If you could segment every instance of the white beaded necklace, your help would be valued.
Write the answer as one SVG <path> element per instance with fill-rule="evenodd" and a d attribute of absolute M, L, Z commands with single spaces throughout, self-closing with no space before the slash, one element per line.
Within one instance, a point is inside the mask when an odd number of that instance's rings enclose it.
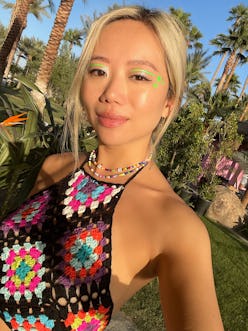
<path fill-rule="evenodd" d="M 103 179 L 110 179 L 122 176 L 126 176 L 133 173 L 137 172 L 140 169 L 144 167 L 148 164 L 152 157 L 152 153 L 150 153 L 148 157 L 144 160 L 134 164 L 125 167 L 111 168 L 107 168 L 105 167 L 101 164 L 97 162 L 96 157 L 96 152 L 94 149 L 90 154 L 88 161 L 88 165 L 90 170 L 95 176 L 100 178 Z M 100 169 L 107 172 L 111 172 L 111 174 L 106 175 L 98 173 L 97 169 Z"/>

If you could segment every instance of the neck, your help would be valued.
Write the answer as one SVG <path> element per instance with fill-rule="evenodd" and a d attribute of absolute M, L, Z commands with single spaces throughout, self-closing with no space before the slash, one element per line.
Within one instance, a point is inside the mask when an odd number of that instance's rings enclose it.
<path fill-rule="evenodd" d="M 146 159 L 151 152 L 150 142 L 146 144 L 139 145 L 133 146 L 125 146 L 107 146 L 99 143 L 97 158 L 97 162 L 103 164 L 106 168 L 113 168 L 124 167 L 141 161 Z"/>

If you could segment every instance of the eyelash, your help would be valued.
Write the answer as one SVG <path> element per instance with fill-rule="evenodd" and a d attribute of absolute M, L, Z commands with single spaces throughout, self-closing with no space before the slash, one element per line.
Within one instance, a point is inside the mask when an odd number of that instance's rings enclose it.
<path fill-rule="evenodd" d="M 104 70 L 96 68 L 94 68 L 89 70 L 89 74 L 92 76 L 99 77 L 105 76 L 106 74 L 106 72 Z M 135 74 L 130 76 L 133 80 L 140 81 L 151 81 L 151 80 L 141 74 Z"/>
<path fill-rule="evenodd" d="M 96 68 L 94 69 L 90 69 L 89 72 L 90 75 L 98 77 L 103 76 L 107 75 L 106 74 L 106 72 L 100 69 L 96 69 Z"/>
<path fill-rule="evenodd" d="M 134 80 L 141 81 L 149 81 L 151 80 L 146 77 L 140 74 L 134 74 L 136 75 L 132 75 L 131 78 L 135 77 L 136 79 Z"/>

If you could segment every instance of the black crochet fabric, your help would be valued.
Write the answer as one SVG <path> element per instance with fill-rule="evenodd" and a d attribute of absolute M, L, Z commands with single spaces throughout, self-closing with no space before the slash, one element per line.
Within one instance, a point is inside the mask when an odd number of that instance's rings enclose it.
<path fill-rule="evenodd" d="M 113 306 L 109 288 L 111 273 L 111 238 L 112 218 L 115 207 L 124 189 L 124 185 L 116 184 L 111 184 L 96 180 L 81 168 L 59 182 L 45 190 L 36 194 L 3 221 L 0 228 L 0 316 L 12 330 L 62 331 L 67 330 L 81 331 L 86 330 L 99 331 L 104 330 L 110 320 Z"/>

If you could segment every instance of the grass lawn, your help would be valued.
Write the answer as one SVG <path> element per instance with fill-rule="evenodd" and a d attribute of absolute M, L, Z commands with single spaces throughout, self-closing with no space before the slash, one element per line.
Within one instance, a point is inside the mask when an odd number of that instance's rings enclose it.
<path fill-rule="evenodd" d="M 222 317 L 224 323 L 225 331 L 248 331 L 248 247 L 237 237 L 227 229 L 204 218 L 203 220 L 206 225 L 210 235 L 212 248 L 213 262 L 216 289 Z M 138 293 L 123 307 L 123 311 L 130 316 L 140 331 L 160 331 L 165 330 L 158 297 L 159 297 L 157 280 L 149 284 Z"/>

